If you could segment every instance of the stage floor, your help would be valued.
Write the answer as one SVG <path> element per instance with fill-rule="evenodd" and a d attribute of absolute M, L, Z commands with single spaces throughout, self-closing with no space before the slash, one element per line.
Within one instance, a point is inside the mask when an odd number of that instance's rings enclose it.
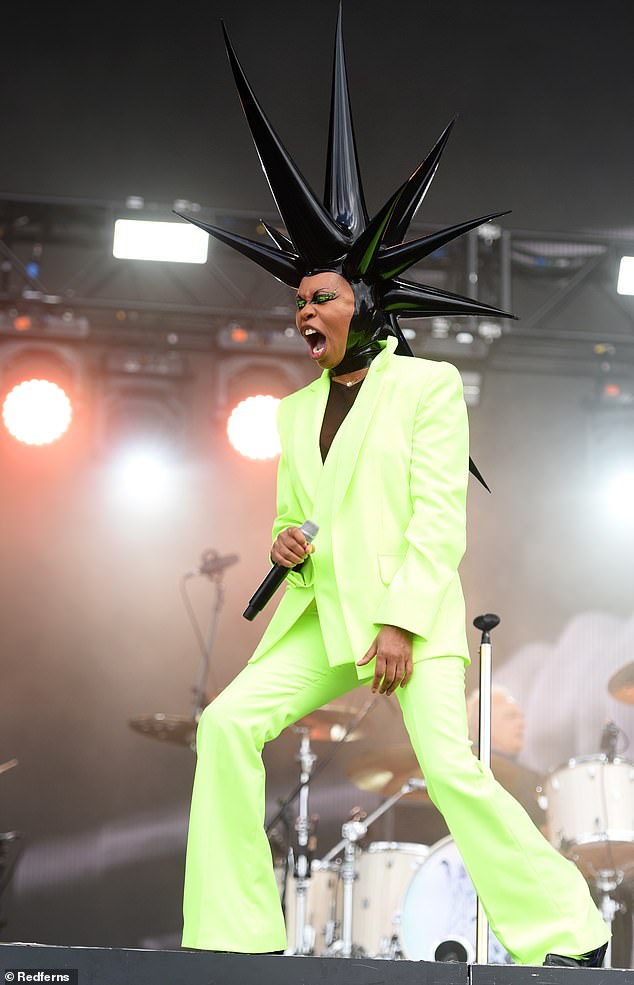
<path fill-rule="evenodd" d="M 28 983 L 45 983 L 57 985 L 250 985 L 339 985 L 582 985 L 591 981 L 621 985 L 634 985 L 634 970 L 596 970 L 518 966 L 375 960 L 367 959 L 307 958 L 282 956 L 219 954 L 189 951 L 157 951 L 107 948 L 60 947 L 32 944 L 0 944 L 0 981 L 13 985 Z"/>

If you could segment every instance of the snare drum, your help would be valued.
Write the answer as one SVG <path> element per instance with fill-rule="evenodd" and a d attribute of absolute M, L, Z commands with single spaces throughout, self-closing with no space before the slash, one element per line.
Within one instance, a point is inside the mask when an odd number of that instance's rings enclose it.
<path fill-rule="evenodd" d="M 436 950 L 443 941 L 459 941 L 466 949 L 468 962 L 475 959 L 477 900 L 475 890 L 453 839 L 449 835 L 434 844 L 411 881 L 402 905 L 401 928 L 402 951 L 406 959 L 435 961 Z M 489 964 L 510 964 L 511 958 L 492 932 L 489 930 Z"/>
<path fill-rule="evenodd" d="M 305 942 L 310 953 L 316 955 L 325 955 L 334 938 L 340 917 L 341 895 L 342 886 L 339 877 L 339 865 L 335 863 L 324 863 L 319 860 L 313 860 L 311 866 L 311 875 L 308 885 L 306 897 Z M 285 912 L 288 946 L 291 951 L 295 951 L 296 907 L 296 881 L 291 867 L 286 879 Z"/>
<path fill-rule="evenodd" d="M 604 755 L 589 755 L 572 759 L 550 773 L 544 785 L 549 840 L 560 852 L 573 860 L 588 876 L 601 872 L 623 872 L 628 878 L 634 876 L 634 762 L 617 757 L 610 763 Z"/>
<path fill-rule="evenodd" d="M 365 955 L 373 957 L 391 957 L 401 950 L 399 945 L 401 912 L 403 900 L 407 887 L 427 856 L 429 848 L 422 844 L 393 842 L 373 842 L 358 857 L 358 873 L 354 887 L 353 910 L 353 936 L 355 948 L 361 949 Z"/>

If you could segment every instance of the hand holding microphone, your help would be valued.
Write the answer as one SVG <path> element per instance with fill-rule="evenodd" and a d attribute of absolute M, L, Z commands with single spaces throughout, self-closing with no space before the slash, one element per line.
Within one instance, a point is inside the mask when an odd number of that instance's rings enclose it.
<path fill-rule="evenodd" d="M 302 563 L 314 549 L 311 539 L 306 537 L 301 527 L 289 527 L 281 532 L 278 536 L 272 547 L 270 556 L 273 563 L 290 568 Z"/>
<path fill-rule="evenodd" d="M 271 558 L 273 566 L 252 597 L 242 616 L 251 622 L 267 603 L 286 577 L 291 568 L 296 568 L 303 564 L 309 554 L 314 550 L 312 542 L 318 531 L 318 526 L 307 519 L 300 528 L 292 527 L 286 529 L 278 536 L 271 550 Z"/>

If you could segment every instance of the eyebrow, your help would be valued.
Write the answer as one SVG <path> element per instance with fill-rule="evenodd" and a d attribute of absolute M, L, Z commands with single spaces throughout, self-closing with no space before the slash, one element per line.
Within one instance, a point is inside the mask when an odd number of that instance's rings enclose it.
<path fill-rule="evenodd" d="M 336 288 L 319 287 L 314 290 L 310 296 L 310 298 L 304 296 L 298 291 L 295 296 L 304 300 L 308 300 L 313 297 L 317 294 L 322 292 L 331 293 L 336 293 Z"/>

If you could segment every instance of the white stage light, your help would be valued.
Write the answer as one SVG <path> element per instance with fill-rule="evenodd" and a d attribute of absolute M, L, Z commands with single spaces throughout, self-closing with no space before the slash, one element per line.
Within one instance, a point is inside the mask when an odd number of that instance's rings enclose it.
<path fill-rule="evenodd" d="M 242 456 L 256 460 L 269 460 L 280 454 L 280 445 L 276 422 L 276 413 L 280 400 L 270 395 L 256 395 L 242 400 L 231 412 L 227 425 L 227 433 L 231 444 Z"/>
<path fill-rule="evenodd" d="M 132 259 L 202 264 L 207 261 L 209 237 L 204 231 L 189 223 L 165 222 L 160 221 L 117 219 L 114 228 L 113 257 L 120 259 Z"/>
<path fill-rule="evenodd" d="M 634 256 L 624 256 L 621 258 L 617 285 L 617 293 L 624 295 L 634 295 Z"/>
<path fill-rule="evenodd" d="M 605 490 L 605 496 L 612 518 L 619 522 L 625 522 L 634 526 L 634 471 L 625 471 L 614 476 L 607 484 Z"/>
<path fill-rule="evenodd" d="M 168 455 L 162 449 L 138 445 L 123 449 L 112 464 L 111 475 L 111 486 L 112 492 L 118 502 L 136 508 L 152 510 L 163 506 L 173 498 L 175 472 Z"/>

